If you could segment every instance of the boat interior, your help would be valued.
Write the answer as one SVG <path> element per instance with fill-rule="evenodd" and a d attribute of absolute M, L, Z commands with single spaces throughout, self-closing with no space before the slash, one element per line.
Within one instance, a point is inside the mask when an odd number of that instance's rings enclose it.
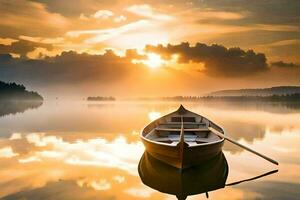
<path fill-rule="evenodd" d="M 205 118 L 200 116 L 194 115 L 189 116 L 171 115 L 172 116 L 162 118 L 156 122 L 156 126 L 148 131 L 144 136 L 148 139 L 157 142 L 170 144 L 176 146 L 180 141 L 180 134 L 183 127 L 184 141 L 190 146 L 196 146 L 200 144 L 207 143 L 215 142 L 216 141 L 221 140 L 221 138 L 215 134 L 208 128 L 210 121 Z"/>

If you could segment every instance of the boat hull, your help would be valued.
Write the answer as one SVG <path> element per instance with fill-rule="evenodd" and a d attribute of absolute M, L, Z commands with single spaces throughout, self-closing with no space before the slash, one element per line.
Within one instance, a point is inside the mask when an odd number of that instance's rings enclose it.
<path fill-rule="evenodd" d="M 189 146 L 186 142 L 182 145 L 173 146 L 169 145 L 163 145 L 159 144 L 143 139 L 142 140 L 144 145 L 148 153 L 155 158 L 165 163 L 177 168 L 182 169 L 188 168 L 202 163 L 211 159 L 216 156 L 222 151 L 222 147 L 225 140 L 212 144 L 207 145 Z"/>

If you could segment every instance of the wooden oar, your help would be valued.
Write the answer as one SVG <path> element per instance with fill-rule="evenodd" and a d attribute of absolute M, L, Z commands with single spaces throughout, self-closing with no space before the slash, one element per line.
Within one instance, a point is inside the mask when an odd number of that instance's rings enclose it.
<path fill-rule="evenodd" d="M 250 148 L 243 145 L 235 141 L 227 136 L 226 136 L 223 134 L 217 131 L 216 130 L 209 127 L 210 131 L 222 138 L 223 138 L 232 143 L 252 153 L 257 155 L 274 164 L 278 165 L 280 164 L 276 161 L 258 152 L 251 149 Z"/>

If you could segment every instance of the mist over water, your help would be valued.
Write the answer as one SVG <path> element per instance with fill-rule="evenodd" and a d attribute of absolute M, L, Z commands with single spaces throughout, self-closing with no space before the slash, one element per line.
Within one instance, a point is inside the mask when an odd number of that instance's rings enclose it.
<path fill-rule="evenodd" d="M 161 193 L 143 184 L 138 173 L 138 165 L 144 152 L 144 147 L 139 138 L 139 131 L 151 121 L 178 108 L 181 102 L 148 102 L 144 101 L 134 102 L 127 101 L 105 102 L 67 101 L 45 101 L 42 106 L 17 113 L 13 110 L 14 115 L 6 113 L 0 117 L 0 199 L 88 199 L 176 199 L 175 196 Z M 253 177 L 275 169 L 279 169 L 278 173 L 251 182 L 247 182 L 234 186 L 228 186 L 223 189 L 209 192 L 210 199 L 298 199 L 300 194 L 300 154 L 299 150 L 300 140 L 300 104 L 294 103 L 270 103 L 262 102 L 252 103 L 196 102 L 183 102 L 185 107 L 208 118 L 223 127 L 229 136 L 242 143 L 279 161 L 278 167 L 268 163 L 264 160 L 228 143 L 224 145 L 223 150 L 229 167 L 229 171 L 226 183 L 229 183 Z M 186 199 L 206 199 L 205 194 L 191 196 Z"/>

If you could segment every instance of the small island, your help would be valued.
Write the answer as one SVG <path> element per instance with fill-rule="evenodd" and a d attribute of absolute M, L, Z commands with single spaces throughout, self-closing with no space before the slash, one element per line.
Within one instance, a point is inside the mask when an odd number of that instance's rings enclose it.
<path fill-rule="evenodd" d="M 109 96 L 110 97 L 96 96 L 94 97 L 89 97 L 88 96 L 87 101 L 115 101 L 116 100 L 115 97 Z"/>

